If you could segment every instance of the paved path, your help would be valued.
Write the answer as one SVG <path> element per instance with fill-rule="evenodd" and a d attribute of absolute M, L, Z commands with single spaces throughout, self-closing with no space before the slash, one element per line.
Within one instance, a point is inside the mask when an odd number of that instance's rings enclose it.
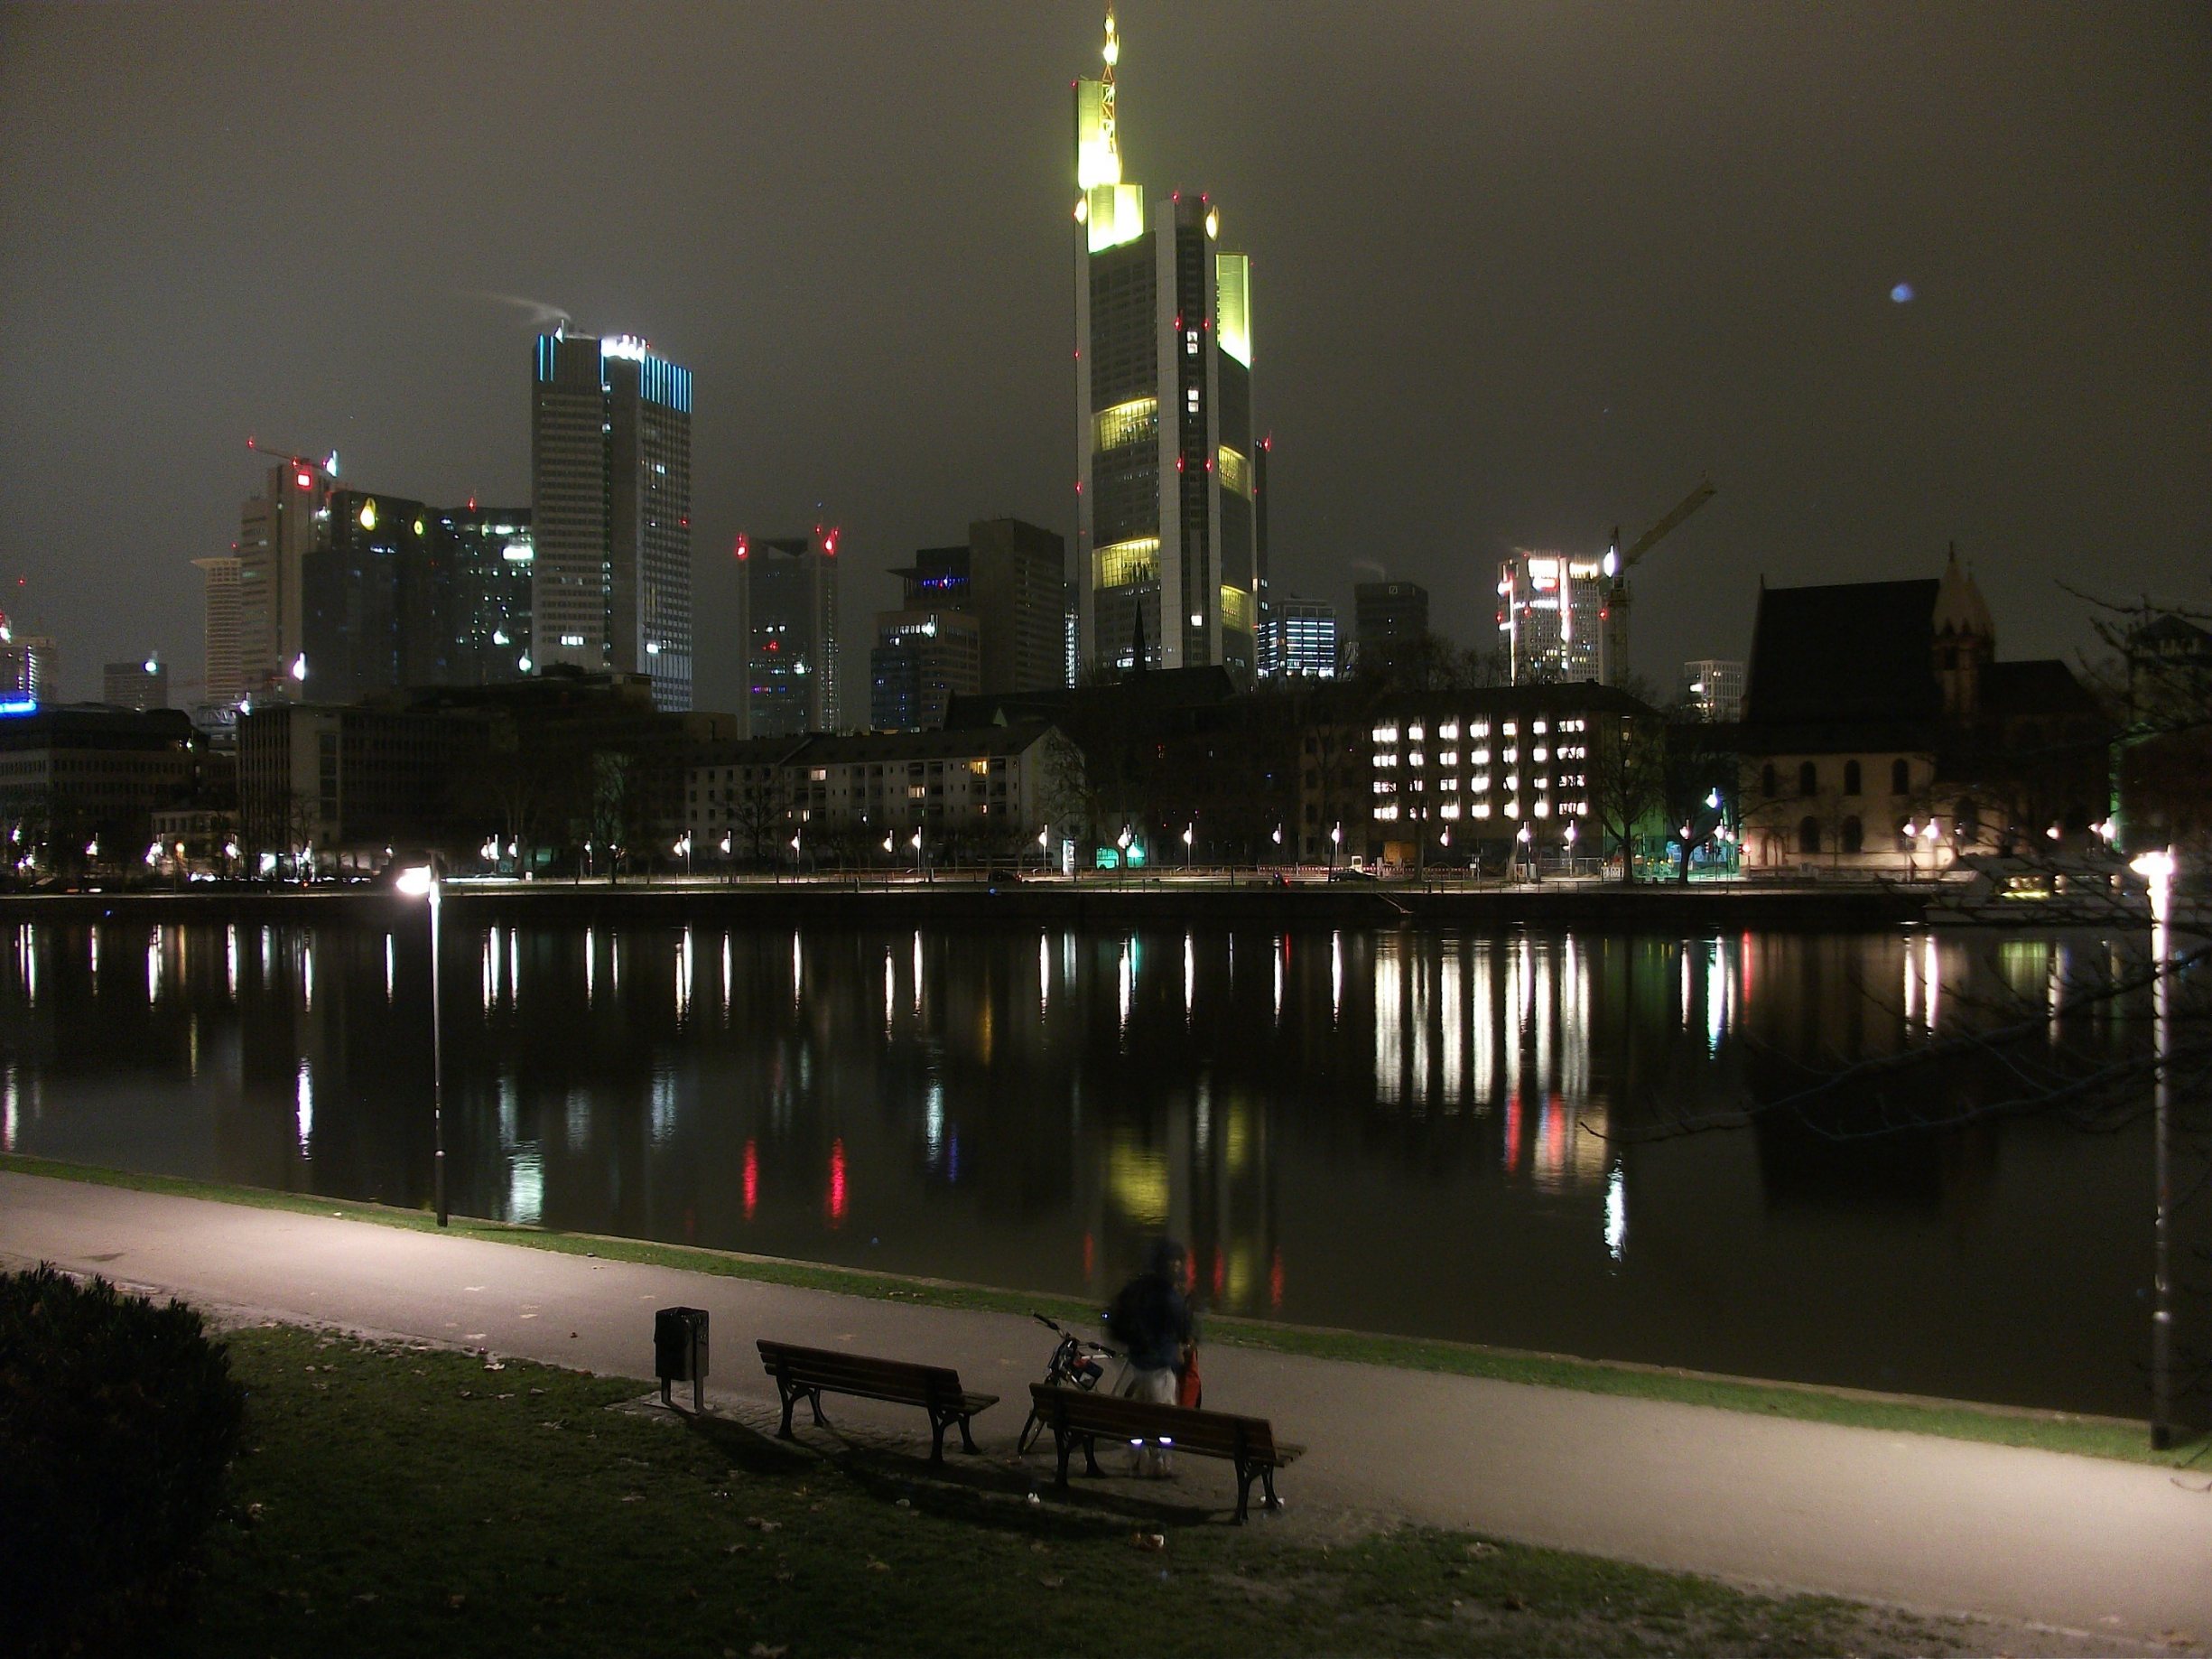
<path fill-rule="evenodd" d="M 1286 1497 L 1303 1513 L 1376 1512 L 1754 1583 L 1828 1591 L 1913 1608 L 2043 1623 L 2126 1642 L 2173 1630 L 2212 1638 L 2212 1496 L 2188 1490 L 2165 1469 L 1421 1372 L 1219 1347 L 1206 1355 L 1208 1396 L 1265 1415 L 1313 1450 L 1282 1479 Z M 971 1385 L 1005 1397 L 978 1425 L 986 1449 L 1008 1452 L 1050 1346 L 1039 1329 L 1015 1316 L 915 1307 L 469 1239 L 0 1172 L 0 1261 L 13 1267 L 41 1259 L 210 1303 L 474 1347 L 609 1373 L 650 1375 L 652 1309 L 681 1301 L 711 1310 L 714 1367 L 709 1397 L 773 1400 L 750 1347 L 756 1335 L 953 1363 Z M 1177 1492 L 1232 1495 L 1233 1480 L 1210 1464 L 1187 1470 Z M 841 1416 L 865 1421 L 869 1408 L 847 1402 Z M 915 1431 L 912 1412 L 880 1420 Z"/>

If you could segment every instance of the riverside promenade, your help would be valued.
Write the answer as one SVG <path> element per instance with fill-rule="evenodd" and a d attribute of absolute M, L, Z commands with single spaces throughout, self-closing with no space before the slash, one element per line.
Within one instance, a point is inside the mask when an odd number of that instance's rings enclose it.
<path fill-rule="evenodd" d="M 1716 1576 L 1740 1584 L 1839 1594 L 1916 1609 L 2052 1626 L 2132 1651 L 2146 1641 L 2212 1638 L 2212 1475 L 2031 1450 L 1226 1347 L 1206 1352 L 1208 1403 L 1273 1418 L 1278 1431 L 1312 1448 L 1281 1481 L 1297 1523 L 1334 1516 L 1399 1518 Z M 240 1315 L 335 1326 L 638 1378 L 650 1376 L 652 1310 L 678 1302 L 711 1310 L 710 1404 L 762 1409 L 775 1398 L 751 1347 L 756 1336 L 954 1365 L 969 1386 L 1003 1397 L 976 1425 L 985 1452 L 1010 1459 L 1028 1383 L 1041 1374 L 1050 1338 L 1021 1317 L 911 1305 L 340 1219 L 0 1171 L 0 1263 L 12 1269 L 42 1261 Z M 1185 1469 L 1173 1497 L 1218 1507 L 1232 1502 L 1231 1479 L 1210 1462 Z M 917 1416 L 841 1400 L 836 1421 L 919 1437 Z M 1048 1487 L 1050 1460 L 1036 1454 L 1036 1478 Z"/>

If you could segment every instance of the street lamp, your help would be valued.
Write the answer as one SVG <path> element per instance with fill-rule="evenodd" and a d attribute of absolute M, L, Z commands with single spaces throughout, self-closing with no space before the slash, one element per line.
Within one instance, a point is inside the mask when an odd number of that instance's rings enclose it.
<path fill-rule="evenodd" d="M 1532 874 L 1539 875 L 1535 862 L 1532 834 L 1529 824 L 1524 819 L 1517 831 L 1516 841 L 1526 850 Z"/>
<path fill-rule="evenodd" d="M 926 878 L 926 856 L 922 827 L 917 825 L 910 837 L 909 844 L 915 853 L 917 859 L 917 874 Z"/>
<path fill-rule="evenodd" d="M 1185 851 L 1185 868 L 1187 876 L 1191 864 L 1191 852 L 1194 839 L 1194 823 L 1186 823 L 1186 826 L 1180 838 Z"/>
<path fill-rule="evenodd" d="M 1040 828 L 1036 840 L 1040 852 L 1040 875 L 1046 874 L 1049 867 L 1049 848 L 1050 828 L 1048 824 Z"/>
<path fill-rule="evenodd" d="M 1565 827 L 1564 835 L 1567 853 L 1568 873 L 1571 877 L 1575 874 L 1573 860 L 1573 850 L 1577 838 L 1577 826 L 1571 819 Z"/>
<path fill-rule="evenodd" d="M 2147 881 L 2151 913 L 2154 1046 L 2154 1226 L 2151 1442 L 2154 1449 L 2165 1449 L 2171 1445 L 2171 1279 L 2170 1271 L 2171 1190 L 2170 1144 L 2173 960 L 2170 931 L 2170 887 L 2177 862 L 2170 850 L 2143 853 L 2133 861 L 2130 867 Z"/>
<path fill-rule="evenodd" d="M 395 881 L 396 891 L 407 898 L 427 898 L 431 937 L 431 992 L 432 1023 L 433 1198 L 438 1226 L 449 1226 L 446 1178 L 446 1158 L 442 1115 L 442 1056 L 441 974 L 441 887 L 433 866 L 413 866 L 402 871 Z"/>
<path fill-rule="evenodd" d="M 1342 843 L 1343 835 L 1341 821 L 1334 823 L 1330 834 L 1330 841 L 1331 846 L 1328 874 L 1333 879 L 1334 860 Z"/>
<path fill-rule="evenodd" d="M 684 861 L 685 874 L 688 879 L 692 871 L 691 858 L 692 848 L 692 835 L 687 828 L 674 844 L 673 851 L 682 856 Z"/>

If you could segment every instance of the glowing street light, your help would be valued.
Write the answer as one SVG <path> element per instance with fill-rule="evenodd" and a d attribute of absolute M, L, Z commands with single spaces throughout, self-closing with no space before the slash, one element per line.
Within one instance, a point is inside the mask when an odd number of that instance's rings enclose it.
<path fill-rule="evenodd" d="M 2146 881 L 2152 926 L 2152 949 L 2155 1060 L 2153 1176 L 2154 1198 L 2152 1446 L 2159 1450 L 2170 1447 L 2172 1437 L 2170 1221 L 2171 1203 L 2170 1160 L 2172 983 L 2174 971 L 2170 928 L 2170 891 L 2177 863 L 2170 849 L 2144 853 L 2132 861 L 2131 868 Z"/>
<path fill-rule="evenodd" d="M 409 899 L 427 899 L 431 937 L 431 983 L 432 1040 L 433 1196 L 437 1225 L 441 1227 L 449 1226 L 450 1215 L 447 1199 L 446 1160 L 442 1115 L 442 1045 L 441 978 L 441 895 L 434 867 L 422 864 L 403 870 L 395 881 L 395 891 Z"/>

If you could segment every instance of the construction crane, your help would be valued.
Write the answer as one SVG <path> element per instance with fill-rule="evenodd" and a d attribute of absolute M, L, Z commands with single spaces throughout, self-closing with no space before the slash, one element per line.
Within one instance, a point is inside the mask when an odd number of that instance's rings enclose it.
<path fill-rule="evenodd" d="M 296 448 L 280 448 L 260 443 L 256 437 L 249 435 L 246 440 L 246 447 L 260 456 L 277 462 L 315 468 L 333 481 L 338 478 L 339 455 L 333 449 L 325 459 L 319 462 L 312 460 L 308 451 Z"/>
<path fill-rule="evenodd" d="M 1703 480 L 1684 499 L 1641 535 L 1625 553 L 1620 551 L 1620 528 L 1616 527 L 1603 564 L 1604 600 L 1601 610 L 1603 660 L 1600 677 L 1608 685 L 1617 685 L 1627 671 L 1630 604 L 1629 571 L 1717 492 L 1709 480 Z"/>

